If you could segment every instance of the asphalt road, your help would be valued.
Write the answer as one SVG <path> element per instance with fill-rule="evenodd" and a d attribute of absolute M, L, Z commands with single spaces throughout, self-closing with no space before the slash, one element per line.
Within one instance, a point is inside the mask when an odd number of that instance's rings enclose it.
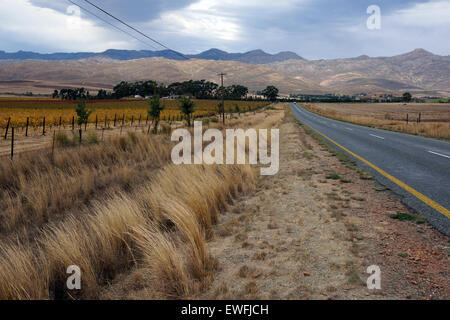
<path fill-rule="evenodd" d="M 357 161 L 358 165 L 371 172 L 379 183 L 391 189 L 396 195 L 400 196 L 404 203 L 419 214 L 426 217 L 431 224 L 443 233 L 450 237 L 450 218 L 448 217 L 450 208 L 450 143 L 422 137 L 371 128 L 347 123 L 319 116 L 308 111 L 293 103 L 291 108 L 295 116 L 306 125 L 333 140 L 345 148 L 344 152 Z M 372 166 L 376 167 L 388 174 L 381 173 Z M 364 162 L 361 158 L 371 163 Z"/>

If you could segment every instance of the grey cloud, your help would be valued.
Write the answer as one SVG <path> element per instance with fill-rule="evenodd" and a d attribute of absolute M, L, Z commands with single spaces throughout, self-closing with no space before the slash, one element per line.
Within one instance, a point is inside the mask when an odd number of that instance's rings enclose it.
<path fill-rule="evenodd" d="M 101 1 L 97 0 L 90 0 L 90 1 L 114 15 L 129 22 L 144 22 L 158 17 L 160 13 L 169 10 L 180 9 L 192 3 L 197 2 L 194 0 L 173 0 L 169 1 L 165 0 L 132 0 L 128 1 L 120 0 L 105 0 Z M 40 0 L 29 0 L 33 5 L 46 8 L 50 8 L 65 13 L 67 8 L 71 3 L 68 1 Z M 95 13 L 99 13 L 99 11 L 84 1 L 82 0 L 72 0 L 76 3 L 91 10 Z M 92 19 L 89 15 L 88 19 Z"/>

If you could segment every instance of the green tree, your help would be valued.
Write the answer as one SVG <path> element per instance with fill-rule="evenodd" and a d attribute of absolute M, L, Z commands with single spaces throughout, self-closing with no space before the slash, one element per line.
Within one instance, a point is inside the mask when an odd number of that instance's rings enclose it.
<path fill-rule="evenodd" d="M 89 109 L 86 107 L 86 103 L 83 101 L 79 101 L 75 110 L 78 117 L 77 122 L 80 126 L 85 123 L 87 123 L 89 117 L 94 110 L 93 109 Z"/>
<path fill-rule="evenodd" d="M 165 106 L 160 103 L 160 96 L 156 93 L 151 100 L 149 102 L 149 106 L 148 115 L 153 119 L 155 123 L 153 132 L 156 134 L 160 118 L 161 111 L 164 110 Z"/>
<path fill-rule="evenodd" d="M 189 127 L 191 124 L 191 117 L 194 112 L 194 106 L 195 108 L 194 100 L 193 102 L 190 98 L 184 97 L 179 101 L 179 108 L 182 113 L 186 115 L 188 124 Z"/>
<path fill-rule="evenodd" d="M 410 102 L 412 100 L 412 96 L 409 92 L 405 92 L 403 95 L 403 101 L 408 102 Z"/>
<path fill-rule="evenodd" d="M 274 86 L 268 86 L 267 88 L 262 91 L 262 95 L 266 97 L 268 100 L 272 101 L 276 101 L 276 100 L 278 96 L 279 90 Z"/>
<path fill-rule="evenodd" d="M 229 97 L 233 98 L 234 99 L 240 99 L 245 98 L 245 97 L 248 93 L 248 88 L 244 86 L 240 85 L 232 85 L 232 86 L 227 88 L 228 93 Z"/>

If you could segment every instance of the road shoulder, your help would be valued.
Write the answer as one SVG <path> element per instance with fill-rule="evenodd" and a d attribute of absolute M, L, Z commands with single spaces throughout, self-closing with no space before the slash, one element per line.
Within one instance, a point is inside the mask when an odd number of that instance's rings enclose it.
<path fill-rule="evenodd" d="M 221 267 L 209 289 L 197 298 L 222 299 L 444 299 L 449 299 L 449 252 L 448 239 L 426 223 L 418 224 L 414 222 L 396 220 L 389 217 L 400 213 L 413 214 L 395 197 L 375 182 L 358 172 L 347 167 L 296 124 L 289 112 L 280 127 L 280 171 L 276 176 L 262 178 L 255 193 L 240 200 L 224 214 L 215 230 L 215 237 L 207 244 L 211 254 L 217 257 Z M 366 270 L 369 265 L 378 265 L 381 269 L 381 290 L 368 290 L 366 284 L 367 275 Z"/>

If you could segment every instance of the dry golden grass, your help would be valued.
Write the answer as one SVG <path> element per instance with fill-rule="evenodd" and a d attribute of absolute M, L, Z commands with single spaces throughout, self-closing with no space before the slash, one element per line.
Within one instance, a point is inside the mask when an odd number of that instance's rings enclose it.
<path fill-rule="evenodd" d="M 240 192 L 246 192 L 257 179 L 254 170 L 248 166 L 183 166 L 167 165 L 170 147 L 162 138 L 132 134 L 125 137 L 115 137 L 100 145 L 78 147 L 61 151 L 52 159 L 47 154 L 24 156 L 18 161 L 5 161 L 1 163 L 0 183 L 3 187 L 0 202 L 3 207 L 1 236 L 5 240 L 0 252 L 0 299 L 81 299 L 98 298 L 102 288 L 119 274 L 133 267 L 148 270 L 156 290 L 164 298 L 185 297 L 202 286 L 202 281 L 210 281 L 215 262 L 206 252 L 206 238 L 212 236 L 211 227 L 217 222 L 219 211 L 225 208 Z M 69 265 L 78 265 L 82 271 L 82 290 L 74 293 L 66 289 L 65 282 L 67 278 L 66 270 Z M 16 237 L 28 245 L 10 242 Z"/>
<path fill-rule="evenodd" d="M 163 166 L 171 158 L 168 137 L 150 137 L 131 133 L 127 136 L 113 137 L 104 143 L 80 148 L 58 149 L 53 158 L 45 151 L 38 153 L 23 154 L 19 160 L 3 159 L 0 165 L 0 210 L 1 232 L 10 232 L 15 230 L 17 226 L 41 225 L 53 220 L 55 216 L 72 209 L 78 209 L 87 204 L 98 195 L 110 190 L 130 191 L 134 186 L 147 180 L 151 175 L 153 171 Z"/>
<path fill-rule="evenodd" d="M 52 158 L 46 152 L 21 156 L 13 162 L 7 160 L 0 163 L 0 205 L 3 209 L 0 252 L 0 299 L 92 299 L 109 296 L 104 293 L 118 277 L 133 270 L 145 275 L 145 298 L 178 298 L 189 297 L 204 289 L 212 280 L 214 271 L 218 268 L 217 261 L 207 253 L 206 241 L 214 236 L 213 227 L 219 220 L 219 215 L 236 197 L 251 190 L 257 178 L 255 169 L 247 165 L 184 165 L 178 166 L 169 164 L 171 144 L 165 136 L 151 136 L 135 133 L 126 136 L 112 137 L 101 144 L 62 149 Z M 228 125 L 244 127 L 256 124 L 270 125 L 278 115 L 267 118 L 265 110 L 254 114 L 229 121 Z M 82 290 L 74 291 L 66 289 L 66 268 L 71 265 L 80 266 L 82 274 Z"/>
<path fill-rule="evenodd" d="M 155 227 L 144 227 L 140 226 L 134 230 L 137 245 L 143 256 L 142 258 L 143 264 L 150 271 L 147 273 L 151 275 L 153 282 L 157 283 L 159 288 L 169 297 L 187 297 L 191 290 L 189 277 L 184 266 L 183 257 L 177 249 L 172 241 Z"/>
<path fill-rule="evenodd" d="M 330 118 L 363 125 L 410 134 L 419 135 L 436 138 L 443 138 L 450 139 L 450 106 L 443 104 L 430 105 L 426 104 L 347 104 L 322 104 L 305 104 L 304 107 L 310 111 Z M 422 122 L 416 123 L 420 113 Z M 407 113 L 409 116 L 409 123 L 405 122 Z"/>
<path fill-rule="evenodd" d="M 51 298 L 67 298 L 74 297 L 65 290 L 66 268 L 71 265 L 78 265 L 82 271 L 82 289 L 75 298 L 97 298 L 102 285 L 114 278 L 116 274 L 134 264 L 135 258 L 140 258 L 143 267 L 162 275 L 173 282 L 168 283 L 158 278 L 158 283 L 165 285 L 155 289 L 164 291 L 167 298 L 173 297 L 173 293 L 185 295 L 194 287 L 194 282 L 202 279 L 208 274 L 209 260 L 206 250 L 205 237 L 199 220 L 207 220 L 193 211 L 200 208 L 202 212 L 208 213 L 214 210 L 212 202 L 205 202 L 200 205 L 190 205 L 179 199 L 173 198 L 171 189 L 160 189 L 161 185 L 166 186 L 164 174 L 160 174 L 153 183 L 131 195 L 114 195 L 105 202 L 93 204 L 90 215 L 78 217 L 72 216 L 66 218 L 63 222 L 45 227 L 31 250 L 15 245 L 3 245 L 2 249 L 0 275 L 1 282 L 0 299 L 39 299 L 47 296 Z M 200 166 L 195 173 L 190 166 L 175 167 L 182 180 L 187 176 L 194 179 L 199 175 L 214 178 L 224 172 L 244 180 L 248 174 L 249 182 L 255 179 L 252 168 L 230 166 L 219 168 Z M 152 203 L 143 203 L 142 191 L 148 191 L 148 197 L 164 194 Z M 222 192 L 223 188 L 213 188 L 209 185 L 204 185 L 204 189 L 213 189 L 212 193 Z M 234 181 L 225 185 L 228 193 L 235 189 Z M 35 278 L 42 274 L 49 275 L 38 281 L 31 281 L 30 277 Z M 183 250 L 174 251 L 181 244 L 189 246 Z M 189 186 L 180 187 L 179 192 L 187 191 Z M 158 212 L 160 218 L 154 219 L 152 212 Z M 158 254 L 151 250 L 157 246 L 161 250 Z M 160 240 L 164 243 L 151 243 Z"/>

